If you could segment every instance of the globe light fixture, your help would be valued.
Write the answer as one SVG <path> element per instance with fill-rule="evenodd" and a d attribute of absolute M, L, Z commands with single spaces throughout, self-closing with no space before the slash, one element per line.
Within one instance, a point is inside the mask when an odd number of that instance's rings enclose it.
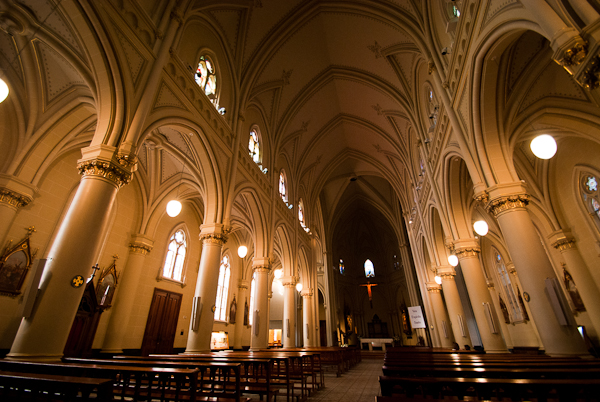
<path fill-rule="evenodd" d="M 489 228 L 487 223 L 483 220 L 478 220 L 480 221 L 476 221 L 473 225 L 474 230 L 477 234 L 481 236 L 485 236 L 488 232 Z"/>
<path fill-rule="evenodd" d="M 557 150 L 557 146 L 556 142 L 552 136 L 545 134 L 536 137 L 531 141 L 530 146 L 532 151 L 535 156 L 541 159 L 548 159 L 552 158 L 555 154 Z"/>
<path fill-rule="evenodd" d="M 442 283 L 442 278 L 440 276 L 436 275 L 434 279 L 435 279 L 435 282 L 439 285 L 443 284 Z"/>
<path fill-rule="evenodd" d="M 178 216 L 182 209 L 182 205 L 180 201 L 176 200 L 173 200 L 169 201 L 166 207 L 166 211 L 167 213 L 170 217 L 174 217 Z"/>
<path fill-rule="evenodd" d="M 296 290 L 299 292 L 301 292 L 303 288 L 302 282 L 301 284 L 300 282 L 296 284 Z"/>
<path fill-rule="evenodd" d="M 451 266 L 455 267 L 458 265 L 459 261 L 457 256 L 453 254 L 452 254 L 448 256 L 448 261 Z"/>
<path fill-rule="evenodd" d="M 239 246 L 238 251 L 238 255 L 240 258 L 244 258 L 247 254 L 247 252 L 248 250 L 246 246 L 242 245 L 243 246 Z"/>
<path fill-rule="evenodd" d="M 0 103 L 4 101 L 7 97 L 9 94 L 9 89 L 5 81 L 1 79 L 0 80 Z"/>
<path fill-rule="evenodd" d="M 283 275 L 283 271 L 282 269 L 278 269 L 274 271 L 274 275 L 276 279 L 281 279 Z"/>

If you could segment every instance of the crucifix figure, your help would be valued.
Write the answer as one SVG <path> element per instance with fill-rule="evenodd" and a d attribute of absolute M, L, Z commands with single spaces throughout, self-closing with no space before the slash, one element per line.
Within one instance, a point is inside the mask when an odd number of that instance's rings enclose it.
<path fill-rule="evenodd" d="M 371 284 L 368 280 L 366 284 L 362 284 L 359 286 L 363 286 L 367 287 L 370 304 L 371 308 L 373 308 L 372 301 L 372 288 L 373 286 L 377 286 L 377 284 Z"/>

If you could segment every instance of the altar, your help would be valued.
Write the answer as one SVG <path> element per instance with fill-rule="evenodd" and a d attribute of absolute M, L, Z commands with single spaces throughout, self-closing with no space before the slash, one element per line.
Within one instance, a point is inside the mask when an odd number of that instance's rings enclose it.
<path fill-rule="evenodd" d="M 373 351 L 373 347 L 381 347 L 384 352 L 386 351 L 386 343 L 392 344 L 394 339 L 390 338 L 359 338 L 360 343 L 361 345 L 361 349 L 363 348 L 363 344 L 368 344 L 369 351 Z"/>

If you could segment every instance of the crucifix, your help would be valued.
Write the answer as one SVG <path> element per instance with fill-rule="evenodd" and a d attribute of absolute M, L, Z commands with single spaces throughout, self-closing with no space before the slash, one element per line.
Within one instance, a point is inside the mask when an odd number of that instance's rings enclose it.
<path fill-rule="evenodd" d="M 370 304 L 371 308 L 373 308 L 372 301 L 372 288 L 373 286 L 377 286 L 377 284 L 371 284 L 370 281 L 368 281 L 366 282 L 368 283 L 359 285 L 359 286 L 363 286 L 367 287 Z"/>

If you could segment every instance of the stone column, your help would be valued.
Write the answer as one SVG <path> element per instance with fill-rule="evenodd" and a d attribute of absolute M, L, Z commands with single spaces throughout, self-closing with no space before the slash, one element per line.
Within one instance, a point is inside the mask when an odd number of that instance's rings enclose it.
<path fill-rule="evenodd" d="M 0 245 L 6 244 L 6 237 L 20 208 L 24 207 L 33 201 L 33 197 L 37 190 L 36 188 L 11 176 L 0 174 Z"/>
<path fill-rule="evenodd" d="M 487 289 L 487 284 L 484 276 L 479 257 L 480 249 L 477 240 L 473 239 L 463 239 L 454 242 L 455 254 L 458 257 L 478 328 L 484 348 L 489 353 L 505 353 L 508 351 L 500 333 L 500 329 L 498 323 L 493 314 L 489 318 L 485 309 L 486 302 L 490 309 L 490 314 L 493 306 L 493 302 Z M 488 317 L 492 322 L 488 322 Z M 495 328 L 495 333 L 491 331 Z"/>
<path fill-rule="evenodd" d="M 304 289 L 301 294 L 303 298 L 303 331 L 304 347 L 311 347 L 316 345 L 315 334 L 315 328 L 313 313 L 313 294 L 312 289 Z"/>
<path fill-rule="evenodd" d="M 85 283 L 91 272 L 108 229 L 110 213 L 119 188 L 131 180 L 131 164 L 124 160 L 120 161 L 116 159 L 113 147 L 97 146 L 82 150 L 83 159 L 78 162 L 78 169 L 83 176 L 74 198 L 61 224 L 48 254 L 48 260 L 41 281 L 36 306 L 31 317 L 22 320 L 8 357 L 12 359 L 59 360 L 62 356 L 64 348 L 85 287 Z"/>
<path fill-rule="evenodd" d="M 536 325 L 546 353 L 553 356 L 570 355 L 588 355 L 583 341 L 577 330 L 574 318 L 570 311 L 563 311 L 568 325 L 561 325 L 556 315 L 546 290 L 545 278 L 556 279 L 555 273 L 544 249 L 538 234 L 526 209 L 529 199 L 522 184 L 495 186 L 489 189 L 489 200 L 485 208 L 494 215 L 498 222 L 518 275 L 523 288 L 523 293 L 527 293 L 530 299 L 528 303 Z"/>
<path fill-rule="evenodd" d="M 600 332 L 600 293 L 590 272 L 576 246 L 576 241 L 568 231 L 559 231 L 552 234 L 550 237 L 553 241 L 552 246 L 560 251 L 562 257 L 566 265 L 566 269 L 571 275 L 591 321 L 597 332 Z"/>
<path fill-rule="evenodd" d="M 437 268 L 437 275 L 442 278 L 442 287 L 450 320 L 451 326 L 455 341 L 458 343 L 461 349 L 466 345 L 472 346 L 467 323 L 456 284 L 455 279 L 456 272 L 452 266 L 448 265 L 449 266 L 441 266 Z"/>
<path fill-rule="evenodd" d="M 253 320 L 251 332 L 251 351 L 255 350 L 266 349 L 268 346 L 268 330 L 269 326 L 268 305 L 268 298 L 269 288 L 268 284 L 270 268 L 270 260 L 267 258 L 254 258 L 253 264 L 253 268 L 255 275 L 255 287 L 253 311 L 250 311 Z"/>
<path fill-rule="evenodd" d="M 286 277 L 281 280 L 284 287 L 284 295 L 283 318 L 282 344 L 284 348 L 293 348 L 296 344 L 295 339 L 295 316 L 296 308 L 295 304 L 296 282 L 296 277 Z"/>
<path fill-rule="evenodd" d="M 454 339 L 450 324 L 442 296 L 441 294 L 442 286 L 434 282 L 428 282 L 426 284 L 429 297 L 435 315 L 436 331 L 441 343 L 440 347 L 448 348 L 452 348 Z M 446 328 L 447 334 L 444 333 L 444 321 L 446 324 Z"/>
<path fill-rule="evenodd" d="M 206 224 L 201 226 L 200 238 L 202 242 L 202 250 L 192 309 L 192 315 L 190 318 L 190 328 L 185 353 L 190 354 L 210 351 L 210 344 L 214 318 L 214 309 L 218 284 L 219 269 L 221 260 L 222 248 L 227 240 L 225 229 L 222 224 Z"/>
<path fill-rule="evenodd" d="M 146 255 L 153 249 L 153 240 L 142 234 L 136 234 L 132 236 L 129 246 L 129 255 L 118 285 L 114 299 L 115 301 L 112 311 L 105 338 L 102 352 L 115 354 L 122 353 L 127 340 L 128 326 L 132 309 L 136 299 L 138 286 L 142 276 Z M 128 345 L 131 349 L 139 346 Z"/>
<path fill-rule="evenodd" d="M 233 345 L 234 349 L 238 350 L 242 349 L 242 341 L 244 326 L 244 315 L 245 303 L 248 302 L 249 304 L 248 295 L 248 290 L 249 284 L 247 280 L 239 280 L 238 287 L 238 311 L 236 319 L 234 334 L 234 341 Z"/>
<path fill-rule="evenodd" d="M 512 349 L 513 345 L 512 338 L 509 330 L 507 325 L 504 320 L 499 316 L 498 312 L 501 312 L 501 308 L 499 302 L 499 298 L 493 282 L 489 281 L 487 285 L 493 304 L 494 308 L 495 316 L 502 332 L 507 349 Z"/>

